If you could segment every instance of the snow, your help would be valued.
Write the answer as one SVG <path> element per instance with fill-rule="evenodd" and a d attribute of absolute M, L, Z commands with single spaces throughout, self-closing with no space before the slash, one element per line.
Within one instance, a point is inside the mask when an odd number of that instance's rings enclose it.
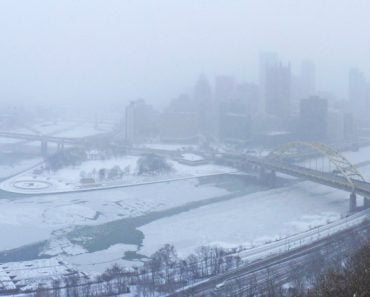
<path fill-rule="evenodd" d="M 31 158 L 33 159 L 28 159 L 16 162 L 12 162 L 11 164 L 1 164 L 0 167 L 0 179 L 2 179 L 18 173 L 21 171 L 23 171 L 35 166 L 36 165 L 41 162 L 42 162 L 42 158 Z"/>
<path fill-rule="evenodd" d="M 200 161 L 205 159 L 201 156 L 195 154 L 189 153 L 186 153 L 182 154 L 183 159 L 190 161 Z"/>
<path fill-rule="evenodd" d="M 144 246 L 140 252 L 144 254 L 149 255 L 166 243 L 173 243 L 181 255 L 187 255 L 202 245 L 216 244 L 227 247 L 240 245 L 251 246 L 259 245 L 274 240 L 283 236 L 294 234 L 339 219 L 342 213 L 346 212 L 348 205 L 348 195 L 344 192 L 308 182 L 304 182 L 294 186 L 249 194 L 235 199 L 206 206 L 172 217 L 164 218 L 153 222 L 140 228 L 145 235 Z"/>
<path fill-rule="evenodd" d="M 35 133 L 46 135 L 54 135 L 63 131 L 74 129 L 78 124 L 74 122 L 56 121 L 58 122 L 41 121 L 43 122 L 36 123 L 32 125 L 32 129 L 35 131 L 31 134 L 37 134 Z M 27 133 L 30 134 L 30 131 Z"/>
<path fill-rule="evenodd" d="M 151 143 L 149 144 L 145 144 L 144 147 L 156 150 L 173 151 L 188 149 L 193 149 L 197 147 L 194 145 L 175 144 L 171 144 L 155 143 Z"/>
<path fill-rule="evenodd" d="M 11 192 L 29 194 L 40 193 L 44 194 L 102 188 L 136 185 L 140 184 L 174 180 L 219 174 L 230 173 L 237 171 L 233 168 L 211 164 L 207 164 L 196 166 L 196 167 L 178 163 L 172 160 L 167 161 L 172 165 L 174 171 L 167 173 L 156 175 L 137 175 L 137 162 L 140 156 L 123 156 L 125 157 L 115 158 L 104 160 L 94 160 L 86 161 L 77 166 L 70 166 L 59 170 L 55 172 L 47 172 L 45 171 L 40 174 L 35 174 L 33 169 L 6 180 L 0 183 L 0 189 Z M 90 174 L 94 169 L 97 173 L 102 168 L 110 169 L 118 165 L 122 169 L 129 168 L 130 173 L 121 179 L 99 181 L 92 184 L 86 185 L 80 184 L 81 173 Z"/>
<path fill-rule="evenodd" d="M 276 136 L 289 134 L 292 132 L 286 131 L 272 131 L 265 134 L 271 136 Z"/>
<path fill-rule="evenodd" d="M 57 136 L 58 137 L 72 137 L 70 138 L 84 137 L 102 133 L 105 132 L 111 131 L 114 125 L 100 124 L 96 125 L 94 121 L 88 121 L 81 122 L 83 121 L 70 121 L 64 122 L 66 121 L 50 122 L 42 122 L 34 124 L 30 127 L 34 130 L 34 135 L 36 131 L 40 134 Z M 30 131 L 27 132 L 30 134 Z"/>
<path fill-rule="evenodd" d="M 0 237 L 0 250 L 16 248 L 47 239 L 47 244 L 40 254 L 65 259 L 85 271 L 102 271 L 116 261 L 123 265 L 137 265 L 141 262 L 123 260 L 122 256 L 128 251 L 137 252 L 138 246 L 116 243 L 107 248 L 90 253 L 83 246 L 70 242 L 65 235 L 76 226 L 96 226 L 126 218 L 136 217 L 189 204 L 193 202 L 229 195 L 230 191 L 217 185 L 200 183 L 197 178 L 193 179 L 154 184 L 87 192 L 72 192 L 62 195 L 52 194 L 0 200 Z M 338 190 L 308 182 L 302 182 L 293 186 L 248 194 L 243 194 L 230 200 L 211 204 L 159 219 L 140 227 L 145 237 L 143 246 L 137 253 L 149 255 L 166 243 L 174 243 L 181 256 L 189 254 L 200 245 L 213 244 L 228 247 L 243 245 L 247 247 L 255 246 L 337 220 L 348 210 L 348 194 Z M 88 171 L 98 167 L 110 168 L 115 165 L 132 166 L 133 172 L 138 156 L 127 156 L 122 158 L 99 161 L 90 161 L 79 166 L 63 169 L 54 175 L 41 177 L 62 189 L 69 189 L 65 184 L 79 179 L 80 170 Z M 176 172 L 170 175 L 151 178 L 195 177 L 201 175 L 229 172 L 230 168 L 212 165 L 189 166 L 170 160 Z M 346 153 L 348 158 L 355 163 L 370 160 L 370 148 L 365 148 L 357 152 Z M 151 180 L 132 175 L 124 181 L 130 184 Z M 359 168 L 365 177 L 370 177 L 370 165 Z M 28 172 L 15 178 L 33 177 Z M 73 189 L 73 184 L 68 186 Z"/>
<path fill-rule="evenodd" d="M 4 138 L 0 137 L 0 145 L 15 144 L 21 142 L 22 142 L 22 140 L 10 138 Z M 1 145 L 0 147 L 1 149 Z"/>
<path fill-rule="evenodd" d="M 60 238 L 49 242 L 48 246 L 39 254 L 42 256 L 47 256 L 68 255 L 76 255 L 83 254 L 87 252 L 87 250 L 78 245 L 71 243 L 68 239 L 64 238 Z"/>
<path fill-rule="evenodd" d="M 108 249 L 91 253 L 86 253 L 68 257 L 68 262 L 72 264 L 80 270 L 89 273 L 103 272 L 109 267 L 116 263 L 122 266 L 131 266 L 135 265 L 140 266 L 142 263 L 138 261 L 129 261 L 122 259 L 125 253 L 129 251 L 137 251 L 137 247 L 133 245 L 121 244 L 116 244 L 109 247 Z"/>
<path fill-rule="evenodd" d="M 110 129 L 103 129 L 103 130 L 97 126 L 96 128 L 94 123 L 88 123 L 84 124 L 80 124 L 76 126 L 71 129 L 66 130 L 59 133 L 55 133 L 54 136 L 61 137 L 68 137 L 72 138 L 85 137 L 103 133 L 105 132 L 109 132 L 112 130 Z"/>
<path fill-rule="evenodd" d="M 10 277 L 13 283 L 13 287 L 18 287 L 24 291 L 27 289 L 33 289 L 37 287 L 41 280 L 51 282 L 54 276 L 55 277 L 59 278 L 63 275 L 68 275 L 75 270 L 72 266 L 63 262 L 57 258 L 52 258 L 48 259 L 36 260 L 31 261 L 19 262 L 13 262 L 0 264 L 0 278 L 2 275 L 6 275 Z"/>
<path fill-rule="evenodd" d="M 135 217 L 155 211 L 160 211 L 192 202 L 211 198 L 227 194 L 227 191 L 210 185 L 198 186 L 198 181 L 194 179 L 161 184 L 155 184 L 137 187 L 114 189 L 103 191 L 73 193 L 60 195 L 31 196 L 21 199 L 0 199 L 0 236 L 4 239 L 0 241 L 0 250 L 10 249 L 44 240 L 59 241 L 64 248 L 66 241 L 60 241 L 60 237 L 73 226 L 80 225 L 96 225 L 124 218 Z M 66 249 L 61 247 L 62 252 L 66 254 Z M 12 236 L 19 233 L 23 236 Z M 58 254 L 49 251 L 50 254 Z M 52 251 L 56 249 L 54 245 Z"/>

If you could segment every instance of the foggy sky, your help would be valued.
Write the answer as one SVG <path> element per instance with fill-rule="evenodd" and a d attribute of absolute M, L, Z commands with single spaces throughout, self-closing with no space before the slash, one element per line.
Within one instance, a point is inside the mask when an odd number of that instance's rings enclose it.
<path fill-rule="evenodd" d="M 370 41 L 368 29 L 370 25 L 370 1 L 342 0 L 136 0 L 65 0 L 61 1 L 29 0 L 0 0 L 0 102 L 20 101 L 30 104 L 37 101 L 68 104 L 96 102 L 126 102 L 141 96 L 151 102 L 162 104 L 181 92 L 188 91 L 202 72 L 211 79 L 217 74 L 231 74 L 242 80 L 258 80 L 258 56 L 261 51 L 275 51 L 286 61 L 291 61 L 294 69 L 304 59 L 312 59 L 317 65 L 319 89 L 332 91 L 342 98 L 346 98 L 347 78 L 348 71 L 351 66 L 362 68 L 370 77 Z"/>

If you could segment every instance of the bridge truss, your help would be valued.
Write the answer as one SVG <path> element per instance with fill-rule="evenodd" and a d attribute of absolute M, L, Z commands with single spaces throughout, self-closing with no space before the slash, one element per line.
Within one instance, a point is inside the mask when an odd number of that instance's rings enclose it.
<path fill-rule="evenodd" d="M 332 148 L 324 144 L 317 142 L 313 142 L 293 141 L 295 142 L 290 142 L 279 147 L 270 152 L 266 157 L 267 160 L 272 161 L 284 160 L 288 159 L 293 156 L 292 151 L 294 150 L 298 151 L 304 149 L 308 149 L 315 152 L 324 157 L 335 167 L 337 172 L 346 179 L 348 183 L 354 190 L 355 187 L 353 181 L 354 180 L 366 181 L 364 178 L 354 165 L 350 162 L 342 155 Z"/>

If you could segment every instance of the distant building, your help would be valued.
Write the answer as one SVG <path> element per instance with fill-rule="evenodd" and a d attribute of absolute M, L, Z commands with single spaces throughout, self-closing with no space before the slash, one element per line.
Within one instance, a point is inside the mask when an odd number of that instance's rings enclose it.
<path fill-rule="evenodd" d="M 275 148 L 279 146 L 287 143 L 294 140 L 295 138 L 293 133 L 289 131 L 280 130 L 277 130 L 273 131 L 257 133 L 253 136 L 253 142 L 259 145 L 261 145 L 265 147 Z"/>
<path fill-rule="evenodd" d="M 236 84 L 236 80 L 233 76 L 221 75 L 216 77 L 215 81 L 214 96 L 216 101 L 219 102 L 227 102 L 231 100 L 234 96 L 237 83 Z"/>
<path fill-rule="evenodd" d="M 300 80 L 301 94 L 302 98 L 300 99 L 311 97 L 309 96 L 314 96 L 316 91 L 316 69 L 315 65 L 312 61 L 306 60 L 304 61 L 303 61 L 301 65 Z"/>
<path fill-rule="evenodd" d="M 193 96 L 194 102 L 196 107 L 197 119 L 196 121 L 199 129 L 199 133 L 205 137 L 214 137 L 216 121 L 215 120 L 215 106 L 213 100 L 212 88 L 209 82 L 203 74 L 196 83 L 194 87 Z"/>
<path fill-rule="evenodd" d="M 276 64 L 268 66 L 266 69 L 265 78 L 265 87 L 264 91 L 265 99 L 265 111 L 269 114 L 274 115 L 280 117 L 285 117 L 290 114 L 291 94 L 291 70 L 290 65 L 285 66 L 280 62 Z"/>
<path fill-rule="evenodd" d="M 292 75 L 291 82 L 291 111 L 294 115 L 299 113 L 299 108 L 300 100 L 311 97 L 312 96 L 317 95 L 316 90 L 316 71 L 315 64 L 308 60 L 304 60 L 301 64 L 300 72 L 296 75 Z M 323 97 L 328 98 L 327 95 Z"/>
<path fill-rule="evenodd" d="M 250 116 L 244 114 L 236 113 L 232 113 L 224 113 L 221 115 L 219 129 L 219 137 L 221 141 L 226 142 L 245 142 L 249 140 L 251 131 L 251 121 Z"/>
<path fill-rule="evenodd" d="M 160 116 L 160 137 L 161 141 L 165 142 L 182 143 L 192 143 L 198 141 L 198 124 L 197 122 L 198 118 L 198 114 L 194 112 L 185 112 L 173 111 L 169 110 L 164 112 Z"/>
<path fill-rule="evenodd" d="M 340 111 L 330 111 L 328 119 L 328 138 L 333 142 L 351 142 L 357 140 L 357 131 L 354 120 L 352 114 L 348 113 L 344 113 Z"/>
<path fill-rule="evenodd" d="M 277 54 L 273 52 L 264 52 L 260 54 L 259 59 L 259 85 L 261 92 L 261 107 L 264 112 L 266 109 L 266 82 L 267 72 L 269 68 L 279 63 L 279 58 Z"/>
<path fill-rule="evenodd" d="M 315 141 L 322 141 L 328 139 L 328 100 L 315 96 L 314 96 L 309 98 L 301 100 L 300 103 L 300 130 L 299 134 L 304 140 Z"/>
<path fill-rule="evenodd" d="M 358 136 L 358 134 L 356 124 L 354 119 L 353 114 L 349 113 L 344 113 L 343 116 L 343 140 L 346 141 L 356 141 Z"/>
<path fill-rule="evenodd" d="M 146 104 L 144 100 L 139 99 L 131 102 L 126 108 L 125 115 L 125 136 L 126 140 L 132 143 L 142 142 L 156 136 L 158 132 L 158 114 L 154 108 L 150 105 Z"/>
<path fill-rule="evenodd" d="M 195 113 L 197 110 L 195 102 L 188 94 L 182 94 L 177 97 L 171 100 L 169 104 L 166 109 L 172 112 L 191 112 Z"/>
<path fill-rule="evenodd" d="M 360 117 L 364 117 L 368 118 L 370 115 L 370 86 L 364 74 L 360 70 L 356 69 L 351 69 L 349 73 L 349 78 L 348 93 L 349 99 L 353 108 L 354 114 L 362 120 Z"/>
<path fill-rule="evenodd" d="M 261 102 L 260 91 L 258 85 L 251 83 L 241 83 L 236 85 L 234 94 L 233 99 L 230 103 L 231 104 L 230 109 L 233 112 L 239 113 L 243 113 L 251 116 L 261 112 L 262 108 Z"/>
<path fill-rule="evenodd" d="M 259 59 L 259 83 L 262 89 L 266 89 L 266 79 L 267 69 L 279 63 L 279 58 L 277 54 L 273 52 L 264 52 L 260 54 Z"/>

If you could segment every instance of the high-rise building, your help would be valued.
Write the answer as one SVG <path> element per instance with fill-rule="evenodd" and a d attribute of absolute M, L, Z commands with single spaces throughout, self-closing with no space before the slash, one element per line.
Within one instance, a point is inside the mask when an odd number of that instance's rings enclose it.
<path fill-rule="evenodd" d="M 265 94 L 265 109 L 267 113 L 276 116 L 281 117 L 285 117 L 290 114 L 291 80 L 291 70 L 290 65 L 285 66 L 280 62 L 276 64 L 268 66 L 266 70 L 265 83 L 264 96 Z"/>
<path fill-rule="evenodd" d="M 235 91 L 233 99 L 231 103 L 232 104 L 231 108 L 230 108 L 232 112 L 241 113 L 251 116 L 261 112 L 261 108 L 262 108 L 261 104 L 260 91 L 257 84 L 249 83 L 241 83 L 236 85 Z"/>
<path fill-rule="evenodd" d="M 279 58 L 277 54 L 272 52 L 264 52 L 260 54 L 259 59 L 259 85 L 261 92 L 260 91 L 261 99 L 261 108 L 262 110 L 266 110 L 266 77 L 268 68 L 278 64 L 279 62 Z"/>
<path fill-rule="evenodd" d="M 131 102 L 126 108 L 125 113 L 125 139 L 132 143 L 141 142 L 155 136 L 158 132 L 158 114 L 154 108 L 150 105 L 146 104 L 142 98 Z"/>
<path fill-rule="evenodd" d="M 355 124 L 354 119 L 351 113 L 344 112 L 342 111 L 336 110 L 329 112 L 328 121 L 328 137 L 331 142 L 341 142 L 345 141 L 346 143 L 350 143 L 351 141 L 355 141 L 357 138 L 357 130 Z"/>
<path fill-rule="evenodd" d="M 160 138 L 162 142 L 184 143 L 197 142 L 199 134 L 198 123 L 199 116 L 197 110 L 194 100 L 186 94 L 183 94 L 178 97 L 172 100 L 167 108 L 161 113 L 160 118 Z"/>
<path fill-rule="evenodd" d="M 316 85 L 316 69 L 315 65 L 312 61 L 308 60 L 306 60 L 302 62 L 301 66 L 300 79 L 299 77 L 300 82 L 299 85 L 300 83 L 301 94 L 299 94 L 303 97 L 301 99 L 310 97 L 315 95 Z"/>
<path fill-rule="evenodd" d="M 290 109 L 292 114 L 296 114 L 299 113 L 299 108 L 300 100 L 316 95 L 316 73 L 315 64 L 309 60 L 306 60 L 301 63 L 300 72 L 296 75 L 292 75 L 291 82 L 291 104 Z"/>
<path fill-rule="evenodd" d="M 250 138 L 251 128 L 251 123 L 250 116 L 240 113 L 225 112 L 221 116 L 220 120 L 219 133 L 219 140 L 227 142 L 246 142 Z"/>
<path fill-rule="evenodd" d="M 270 52 L 264 52 L 260 54 L 259 61 L 259 81 L 260 87 L 264 89 L 265 88 L 266 78 L 267 69 L 279 63 L 279 57 L 276 53 Z"/>
<path fill-rule="evenodd" d="M 193 112 L 184 112 L 167 110 L 162 113 L 160 117 L 160 137 L 161 141 L 165 142 L 180 143 L 193 143 L 198 141 L 198 132 L 199 134 L 197 123 L 197 114 Z"/>
<path fill-rule="evenodd" d="M 357 117 L 370 117 L 370 87 L 368 82 L 364 74 L 360 70 L 356 69 L 351 69 L 349 73 L 349 81 L 348 90 L 349 94 L 348 94 L 353 110 L 352 110 Z"/>
<path fill-rule="evenodd" d="M 214 96 L 216 101 L 219 102 L 225 102 L 229 101 L 234 98 L 233 97 L 235 93 L 236 83 L 237 85 L 236 79 L 232 76 L 223 75 L 221 76 L 217 76 L 215 80 L 215 85 Z"/>
<path fill-rule="evenodd" d="M 198 127 L 200 134 L 206 137 L 214 137 L 215 131 L 215 105 L 213 99 L 212 89 L 210 84 L 206 77 L 203 74 L 196 83 L 194 88 L 193 97 L 197 111 L 197 121 Z"/>
<path fill-rule="evenodd" d="M 304 140 L 315 141 L 322 141 L 328 139 L 328 100 L 315 96 L 300 100 L 300 129 L 299 134 Z"/>

